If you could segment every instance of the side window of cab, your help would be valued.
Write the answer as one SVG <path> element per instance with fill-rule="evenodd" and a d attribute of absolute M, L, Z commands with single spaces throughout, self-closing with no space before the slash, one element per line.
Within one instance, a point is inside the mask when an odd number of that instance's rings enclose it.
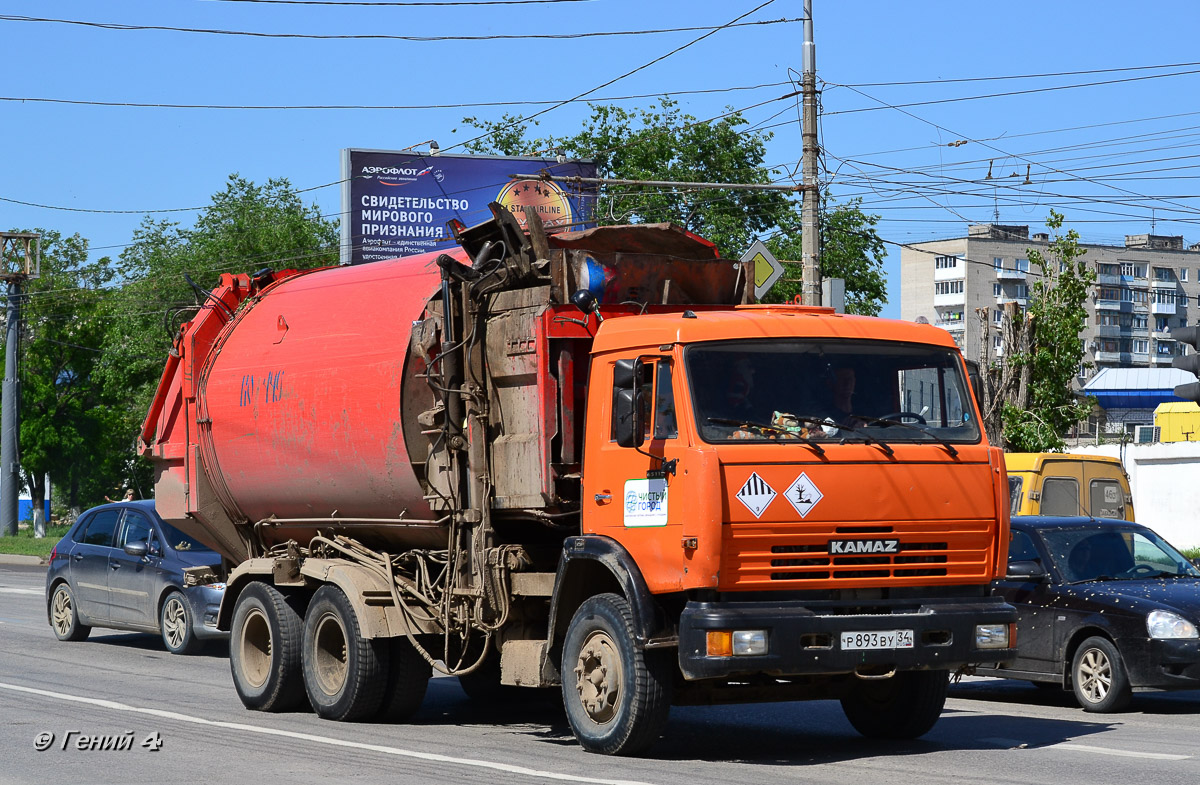
<path fill-rule="evenodd" d="M 673 384 L 673 369 L 669 358 L 642 358 L 641 366 L 642 372 L 639 401 L 640 405 L 639 417 L 644 437 L 655 440 L 674 439 L 678 437 L 678 431 Z M 620 412 L 618 404 L 620 386 L 614 383 L 611 413 L 610 439 L 616 442 Z"/>

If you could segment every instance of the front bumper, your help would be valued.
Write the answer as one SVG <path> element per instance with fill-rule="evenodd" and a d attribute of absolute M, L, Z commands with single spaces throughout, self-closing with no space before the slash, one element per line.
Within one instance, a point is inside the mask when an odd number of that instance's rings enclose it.
<path fill-rule="evenodd" d="M 1011 624 L 1017 622 L 1017 611 L 1000 597 L 973 597 L 968 599 L 872 601 L 867 610 L 841 602 L 688 602 L 681 616 L 679 638 L 679 665 L 686 680 L 762 675 L 779 677 L 888 670 L 953 669 L 965 664 L 1000 662 L 1014 659 L 1016 648 L 982 649 L 975 647 L 975 626 L 981 624 Z M 760 630 L 767 630 L 768 649 L 762 656 L 707 656 L 707 632 L 711 630 Z M 841 633 L 898 630 L 913 630 L 913 648 L 877 650 L 843 650 L 840 645 Z"/>
<path fill-rule="evenodd" d="M 228 637 L 228 632 L 223 632 L 217 629 L 217 619 L 222 599 L 225 592 L 225 583 L 186 587 L 183 591 L 191 607 L 192 627 L 197 638 L 206 639 Z"/>
<path fill-rule="evenodd" d="M 1162 689 L 1200 689 L 1200 639 L 1172 639 L 1122 638 L 1117 640 L 1118 648 L 1128 672 L 1131 686 Z"/>

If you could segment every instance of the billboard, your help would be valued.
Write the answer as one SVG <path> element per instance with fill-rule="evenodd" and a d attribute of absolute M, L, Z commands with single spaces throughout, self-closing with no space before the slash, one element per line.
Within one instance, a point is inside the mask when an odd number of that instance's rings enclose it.
<path fill-rule="evenodd" d="M 516 157 L 423 154 L 410 151 L 347 149 L 342 150 L 341 264 L 355 264 L 445 249 L 456 245 L 445 224 L 454 218 L 469 226 L 489 219 L 488 203 L 495 201 L 510 209 L 524 226 L 524 206 L 534 206 L 549 231 L 590 228 L 594 210 L 596 186 L 543 181 L 513 180 L 510 175 L 548 173 L 554 176 L 595 177 L 595 163 L 588 161 Z"/>

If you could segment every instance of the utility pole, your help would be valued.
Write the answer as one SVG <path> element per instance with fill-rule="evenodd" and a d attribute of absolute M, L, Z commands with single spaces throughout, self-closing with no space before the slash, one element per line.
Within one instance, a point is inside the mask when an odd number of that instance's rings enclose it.
<path fill-rule="evenodd" d="M 812 10 L 812 0 L 804 0 L 804 8 L 802 60 L 802 96 L 803 104 L 802 121 L 803 157 L 802 161 L 803 177 L 802 234 L 803 305 L 821 305 L 821 285 L 819 267 L 819 232 L 818 219 L 820 195 L 817 173 L 818 144 L 815 50 Z"/>
<path fill-rule="evenodd" d="M 40 236 L 33 233 L 0 232 L 0 276 L 7 284 L 6 338 L 4 379 L 0 397 L 0 535 L 12 536 L 17 533 L 20 485 L 19 448 L 20 406 L 19 371 L 20 299 L 22 282 L 40 275 Z"/>

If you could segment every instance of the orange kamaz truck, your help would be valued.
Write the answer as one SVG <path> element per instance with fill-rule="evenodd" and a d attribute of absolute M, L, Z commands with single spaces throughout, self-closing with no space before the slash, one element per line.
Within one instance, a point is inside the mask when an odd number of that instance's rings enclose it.
<path fill-rule="evenodd" d="M 232 682 L 247 708 L 275 712 L 308 704 L 325 719 L 406 718 L 419 708 L 433 669 L 456 676 L 473 700 L 512 700 L 520 688 L 559 688 L 570 727 L 585 750 L 610 754 L 637 754 L 662 735 L 671 705 L 839 698 L 853 727 L 868 737 L 911 738 L 929 731 L 943 709 L 950 672 L 963 665 L 1012 659 L 1014 610 L 988 591 L 1004 566 L 1008 543 L 1007 481 L 1003 456 L 983 435 L 962 357 L 947 333 L 932 326 L 836 314 L 830 309 L 748 304 L 748 267 L 720 257 L 714 245 L 672 225 L 618 226 L 548 236 L 532 215 L 525 230 L 509 212 L 493 205 L 493 218 L 472 228 L 454 224 L 455 252 L 312 271 L 225 275 L 179 332 L 140 438 L 156 467 L 156 508 L 165 519 L 222 552 L 230 569 L 218 625 L 231 633 Z"/>

